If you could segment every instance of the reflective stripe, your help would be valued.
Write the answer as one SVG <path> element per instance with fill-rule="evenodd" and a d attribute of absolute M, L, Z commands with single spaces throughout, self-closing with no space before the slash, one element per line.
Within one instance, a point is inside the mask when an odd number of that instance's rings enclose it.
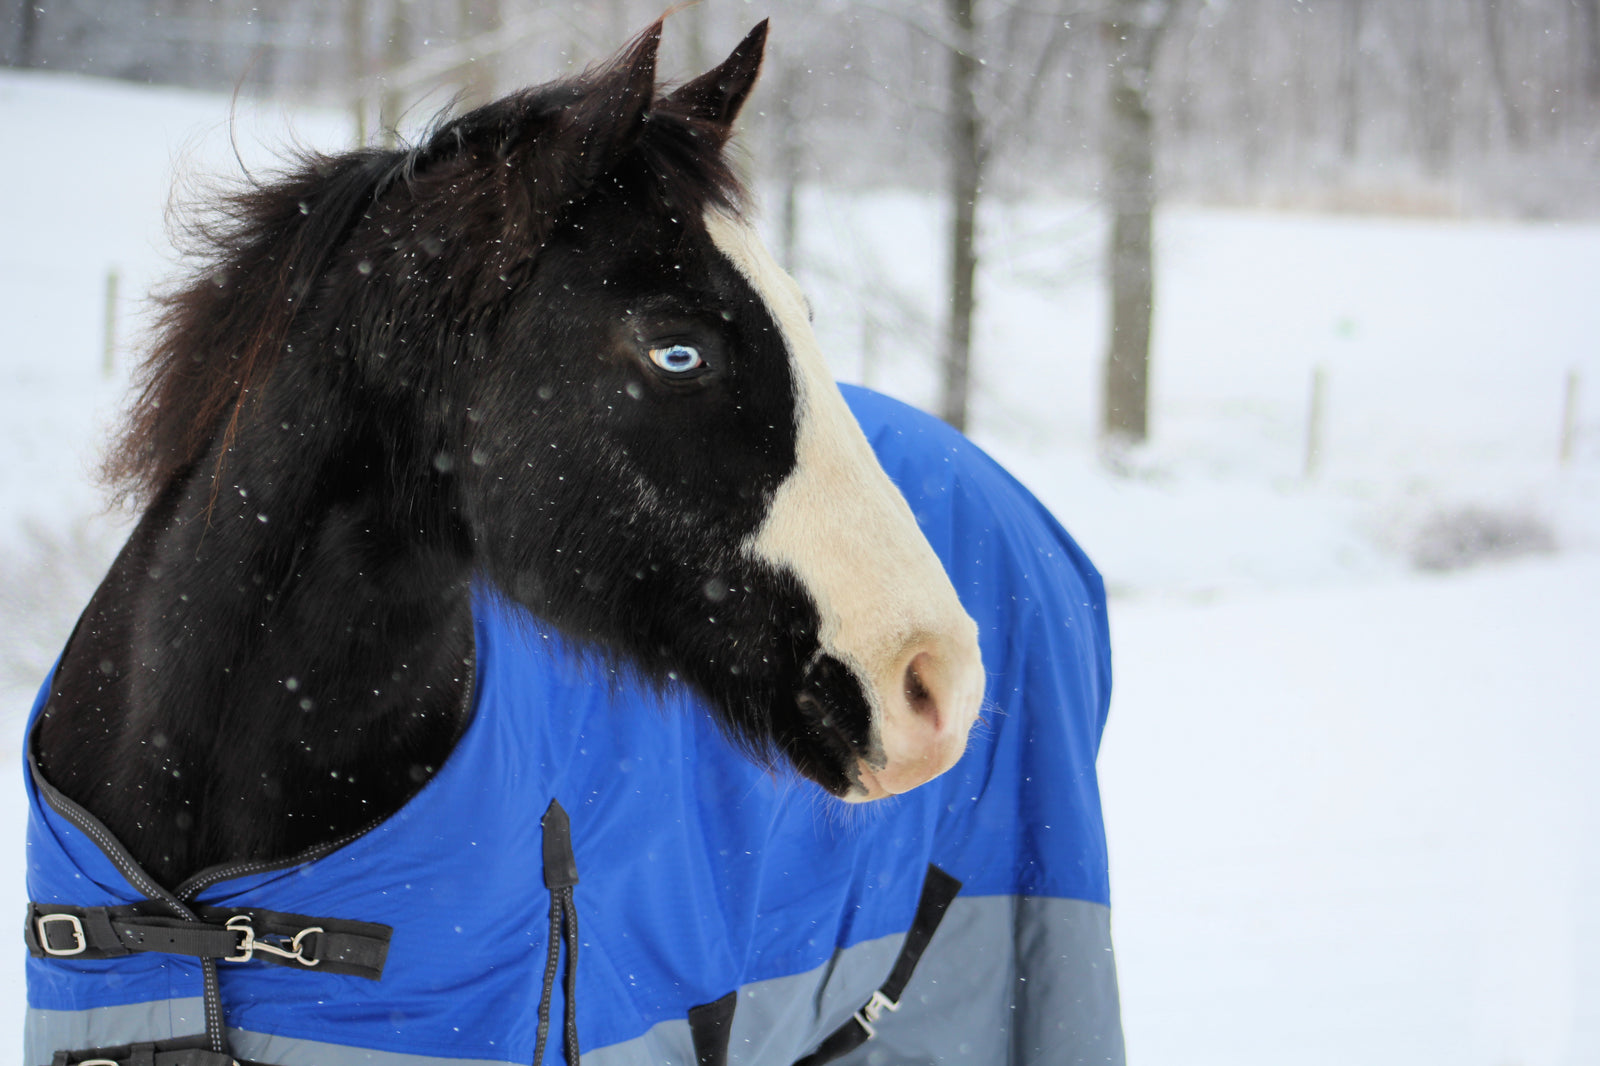
<path fill-rule="evenodd" d="M 1063 1064 L 1122 1066 L 1124 1053 L 1107 907 L 1079 900 L 994 896 L 955 900 L 906 989 L 900 1011 L 882 1016 L 875 1039 L 841 1063 L 970 1063 L 976 1066 L 1041 1066 Z M 729 1053 L 729 1066 L 785 1065 L 806 1054 L 864 1004 L 892 969 L 903 934 L 857 944 L 810 972 L 749 984 L 740 990 Z M 29 1010 L 26 1032 L 27 1066 L 45 1066 L 54 1050 L 186 1035 L 204 1029 L 201 1001 L 196 998 L 80 1011 Z M 278 1066 L 488 1066 L 496 1060 L 429 1057 L 231 1030 L 234 1052 L 246 1059 Z M 695 1066 L 693 1045 L 686 1020 L 662 1022 L 640 1037 L 584 1053 L 584 1066 Z"/>
<path fill-rule="evenodd" d="M 954 900 L 901 999 L 902 1010 L 881 1017 L 874 1040 L 838 1062 L 843 1066 L 888 1062 L 903 1066 L 964 1063 L 982 1066 L 1123 1066 L 1125 1055 L 1107 906 L 1082 900 L 994 896 Z M 903 934 L 860 944 L 837 954 L 831 963 L 808 973 L 751 984 L 740 990 L 728 1058 L 729 1066 L 785 1066 L 806 1054 L 864 1004 L 892 968 Z M 583 1054 L 584 1066 L 694 1066 L 693 1046 L 686 1021 L 663 1022 L 639 1038 Z"/>
<path fill-rule="evenodd" d="M 161 1040 L 205 1032 L 204 1000 L 193 997 L 72 1011 L 28 1008 L 24 1030 L 25 1066 L 49 1066 L 55 1050 L 75 1050 Z"/>
<path fill-rule="evenodd" d="M 229 1029 L 231 1051 L 239 1057 L 255 1063 L 270 1063 L 276 1066 L 515 1066 L 511 1061 L 451 1058 L 366 1049 L 316 1041 L 281 1037 Z"/>
<path fill-rule="evenodd" d="M 1125 1061 L 1118 992 L 1110 934 L 1110 908 L 1077 900 L 997 896 L 955 901 L 924 956 L 902 1000 L 902 1010 L 878 1023 L 878 1037 L 842 1063 L 890 1062 L 911 1066 L 927 1063 L 1026 1066 L 1121 1066 Z"/>
<path fill-rule="evenodd" d="M 836 955 L 829 974 L 827 966 L 809 974 L 757 982 L 742 988 L 733 1023 L 728 1064 L 781 1062 L 786 1066 L 809 1053 L 860 1009 L 889 975 L 905 938 L 903 933 L 860 944 Z M 827 981 L 819 990 L 817 983 Z"/>

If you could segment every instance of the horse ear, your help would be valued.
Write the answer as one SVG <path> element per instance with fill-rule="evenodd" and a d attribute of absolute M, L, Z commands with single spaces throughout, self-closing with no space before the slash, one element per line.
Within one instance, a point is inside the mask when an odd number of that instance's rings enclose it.
<path fill-rule="evenodd" d="M 474 159 L 472 148 L 489 136 L 499 165 L 478 168 L 476 173 L 494 193 L 487 197 L 462 197 L 451 180 L 439 184 L 442 225 L 459 234 L 468 235 L 490 251 L 477 264 L 473 299 L 489 300 L 506 290 L 511 267 L 531 256 L 544 241 L 561 206 L 579 199 L 637 144 L 654 103 L 656 61 L 663 23 L 659 19 L 609 60 L 571 81 L 554 85 L 548 93 L 513 94 L 473 112 L 437 133 L 420 155 Z"/>
<path fill-rule="evenodd" d="M 703 120 L 720 130 L 724 141 L 731 132 L 732 125 L 755 84 L 761 68 L 768 31 L 768 19 L 758 23 L 722 63 L 679 88 L 666 98 L 676 109 Z"/>
<path fill-rule="evenodd" d="M 656 61 L 664 22 L 659 19 L 595 73 L 591 91 L 568 109 L 562 123 L 568 150 L 574 152 L 581 172 L 590 180 L 605 172 L 615 161 L 635 144 L 648 117 L 655 90 Z"/>
<path fill-rule="evenodd" d="M 548 192 L 558 190 L 567 197 L 597 179 L 637 142 L 648 116 L 654 96 L 656 61 L 663 23 L 659 19 L 609 60 L 585 73 L 577 83 L 578 93 L 553 110 L 545 108 L 517 110 L 526 106 L 520 96 L 511 96 L 484 109 L 510 108 L 498 147 L 500 158 L 514 162 L 532 184 Z"/>

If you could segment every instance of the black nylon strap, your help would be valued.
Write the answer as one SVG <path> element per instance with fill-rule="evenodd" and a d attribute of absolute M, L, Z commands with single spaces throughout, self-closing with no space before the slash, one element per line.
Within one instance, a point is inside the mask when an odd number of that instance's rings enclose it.
<path fill-rule="evenodd" d="M 797 1061 L 793 1066 L 818 1066 L 835 1061 L 864 1045 L 875 1034 L 869 1026 L 877 1020 L 881 1009 L 895 1009 L 920 959 L 961 887 L 962 883 L 930 863 L 925 879 L 915 916 L 890 975 L 872 998 L 842 1026 L 827 1037 L 814 1052 Z"/>
<path fill-rule="evenodd" d="M 796 1062 L 793 1066 L 819 1066 L 836 1061 L 867 1043 L 869 1036 L 866 1030 L 853 1018 L 828 1036 L 814 1052 Z"/>
<path fill-rule="evenodd" d="M 205 1035 L 153 1042 L 77 1051 L 56 1051 L 50 1066 L 74 1066 L 87 1062 L 109 1062 L 121 1066 L 254 1066 L 254 1064 L 235 1059 L 230 1055 L 210 1050 Z"/>
<path fill-rule="evenodd" d="M 28 910 L 28 947 L 35 957 L 76 956 L 88 959 L 108 958 L 153 951 L 216 958 L 238 953 L 240 936 L 232 930 L 158 914 L 137 914 L 133 908 L 81 908 L 30 903 Z"/>
<path fill-rule="evenodd" d="M 29 904 L 25 935 L 30 954 L 38 958 L 106 959 L 137 953 L 156 952 L 222 960 L 248 953 L 251 961 L 264 961 L 301 970 L 313 970 L 378 979 L 385 965 L 391 928 L 374 923 L 320 918 L 254 909 L 194 908 L 199 922 L 170 916 L 160 905 L 146 902 L 109 908 Z M 251 939 L 256 943 L 253 951 L 246 950 Z"/>
<path fill-rule="evenodd" d="M 737 992 L 730 992 L 717 1000 L 691 1008 L 688 1012 L 687 1019 L 696 1056 L 696 1066 L 726 1066 L 731 1033 L 731 1028 L 737 1004 Z"/>
<path fill-rule="evenodd" d="M 940 924 L 950 904 L 960 891 L 961 882 L 930 863 L 914 919 L 892 971 L 880 990 L 891 1002 L 898 1002 L 926 948 Z"/>

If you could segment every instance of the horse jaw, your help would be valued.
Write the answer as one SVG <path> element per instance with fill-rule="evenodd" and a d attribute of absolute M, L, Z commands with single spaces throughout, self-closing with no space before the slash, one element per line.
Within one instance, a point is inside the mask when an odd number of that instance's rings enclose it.
<path fill-rule="evenodd" d="M 853 672 L 871 708 L 873 744 L 859 756 L 854 786 L 842 798 L 851 802 L 879 799 L 912 789 L 951 768 L 961 756 L 982 700 L 985 679 L 975 627 L 904 499 L 883 470 L 834 383 L 809 322 L 804 297 L 748 224 L 713 209 L 704 218 L 711 240 L 759 295 L 783 336 L 790 357 L 796 396 L 796 465 L 775 494 L 763 523 L 743 548 L 761 562 L 793 573 L 814 601 L 820 617 L 820 648 Z"/>

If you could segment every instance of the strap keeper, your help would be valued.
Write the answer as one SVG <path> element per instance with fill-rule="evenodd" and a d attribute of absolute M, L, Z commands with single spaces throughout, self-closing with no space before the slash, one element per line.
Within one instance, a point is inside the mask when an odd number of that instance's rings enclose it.
<path fill-rule="evenodd" d="M 900 1006 L 898 1002 L 889 998 L 881 988 L 874 991 L 868 1002 L 853 1015 L 853 1020 L 865 1031 L 868 1041 L 876 1036 L 875 1023 L 879 1020 L 884 1010 L 897 1011 Z"/>

